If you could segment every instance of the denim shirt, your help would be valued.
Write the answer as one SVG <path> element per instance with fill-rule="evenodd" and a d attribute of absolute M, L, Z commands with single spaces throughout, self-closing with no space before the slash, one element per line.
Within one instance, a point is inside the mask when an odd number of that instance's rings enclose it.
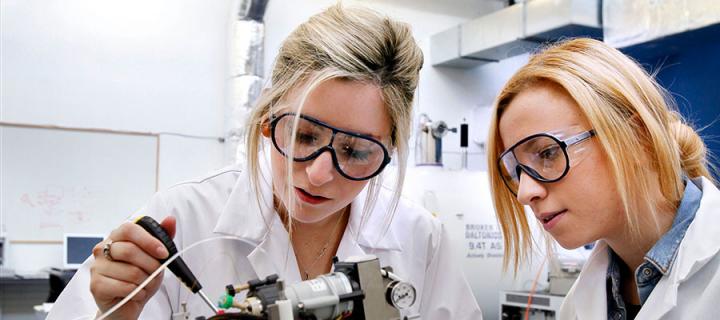
<path fill-rule="evenodd" d="M 699 207 L 703 192 L 690 180 L 686 178 L 684 193 L 671 227 L 655 244 L 644 257 L 644 261 L 635 271 L 635 277 L 641 305 L 645 302 L 661 278 L 668 273 L 676 257 L 679 246 L 682 241 L 689 226 L 692 222 Z M 640 309 L 625 305 L 621 294 L 620 257 L 609 247 L 609 264 L 606 278 L 608 319 L 624 320 L 633 318 Z"/>

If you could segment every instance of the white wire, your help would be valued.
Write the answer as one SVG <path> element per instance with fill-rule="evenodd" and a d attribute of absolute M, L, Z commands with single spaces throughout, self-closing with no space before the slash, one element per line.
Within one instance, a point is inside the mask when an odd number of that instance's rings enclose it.
<path fill-rule="evenodd" d="M 220 236 L 202 240 L 194 243 L 188 246 L 171 257 L 156 270 L 143 282 L 127 296 L 99 317 L 96 320 L 102 320 L 106 318 L 130 300 L 141 290 L 145 287 L 160 273 L 167 268 L 167 266 L 180 256 L 182 254 L 188 250 L 206 242 L 217 240 L 227 240 L 225 239 L 240 241 L 254 247 L 255 245 L 241 238 L 230 236 Z M 89 316 L 84 316 L 73 320 L 77 320 L 86 318 Z"/>

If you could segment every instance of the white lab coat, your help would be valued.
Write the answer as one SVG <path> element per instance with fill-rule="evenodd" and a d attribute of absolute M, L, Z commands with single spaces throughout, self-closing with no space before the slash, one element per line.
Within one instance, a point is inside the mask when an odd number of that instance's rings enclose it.
<path fill-rule="evenodd" d="M 700 206 L 680 245 L 676 258 L 668 274 L 662 277 L 650 295 L 635 319 L 720 319 L 720 191 L 704 177 L 701 181 L 703 193 Z M 608 265 L 608 245 L 600 240 L 561 307 L 559 319 L 578 319 L 582 320 L 599 319 L 607 319 L 606 284 L 606 276 Z"/>
<path fill-rule="evenodd" d="M 261 187 L 263 203 L 258 201 L 246 171 L 235 168 L 230 168 L 195 181 L 180 184 L 156 195 L 141 214 L 153 216 L 158 221 L 168 214 L 177 217 L 176 245 L 181 249 L 200 240 L 221 236 L 234 236 L 244 239 L 247 243 L 229 240 L 211 241 L 191 249 L 184 254 L 184 259 L 204 287 L 203 291 L 213 300 L 223 295 L 225 285 L 242 283 L 255 278 L 277 274 L 288 283 L 295 283 L 301 280 L 293 250 L 290 249 L 288 234 L 277 214 L 268 205 L 273 201 L 269 182 L 262 183 Z M 376 205 L 365 228 L 358 235 L 365 195 L 364 191 L 352 203 L 349 221 L 336 255 L 342 260 L 351 256 L 374 254 L 379 258 L 382 266 L 392 266 L 397 275 L 413 284 L 417 291 L 417 301 L 411 310 L 402 315 L 420 315 L 422 319 L 483 319 L 480 310 L 457 262 L 452 260 L 448 234 L 439 221 L 421 207 L 402 200 L 386 235 L 381 237 L 385 224 L 385 211 L 392 192 L 383 188 Z M 209 309 L 197 295 L 193 295 L 166 270 L 162 286 L 143 309 L 140 319 L 170 319 L 173 315 L 186 310 L 190 312 L 190 318 L 212 315 Z M 54 305 L 48 319 L 89 319 L 98 311 L 89 290 L 89 266 L 92 262 L 92 256 L 80 269 Z M 263 176 L 269 177 L 268 166 L 266 162 L 262 166 Z"/>

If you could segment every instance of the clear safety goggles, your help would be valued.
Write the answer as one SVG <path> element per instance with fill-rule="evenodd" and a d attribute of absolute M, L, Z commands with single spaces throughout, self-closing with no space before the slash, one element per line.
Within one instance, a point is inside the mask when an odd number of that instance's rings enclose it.
<path fill-rule="evenodd" d="M 586 140 L 595 135 L 595 131 L 591 129 L 564 139 L 557 134 L 545 133 L 540 133 L 529 136 L 516 143 L 500 155 L 497 161 L 500 174 L 505 184 L 513 194 L 517 195 L 521 173 L 524 172 L 536 181 L 548 183 L 558 181 L 566 175 L 570 168 L 570 158 L 568 148 Z"/>
<path fill-rule="evenodd" d="M 366 180 L 378 175 L 391 160 L 388 151 L 381 142 L 369 136 L 336 128 L 306 115 L 291 113 L 286 113 L 273 117 L 271 121 L 272 142 L 277 150 L 287 158 L 292 153 L 293 160 L 299 162 L 313 160 L 327 150 L 331 153 L 334 166 L 339 173 L 344 177 L 351 180 Z M 295 118 L 298 120 L 294 143 L 291 144 Z"/>

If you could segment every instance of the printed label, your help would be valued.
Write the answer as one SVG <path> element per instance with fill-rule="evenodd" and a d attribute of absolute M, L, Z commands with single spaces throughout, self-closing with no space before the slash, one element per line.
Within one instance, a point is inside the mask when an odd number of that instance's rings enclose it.
<path fill-rule="evenodd" d="M 502 233 L 496 225 L 492 224 L 465 224 L 465 239 L 467 242 L 467 252 L 466 257 L 471 258 L 503 258 L 503 244 Z"/>

